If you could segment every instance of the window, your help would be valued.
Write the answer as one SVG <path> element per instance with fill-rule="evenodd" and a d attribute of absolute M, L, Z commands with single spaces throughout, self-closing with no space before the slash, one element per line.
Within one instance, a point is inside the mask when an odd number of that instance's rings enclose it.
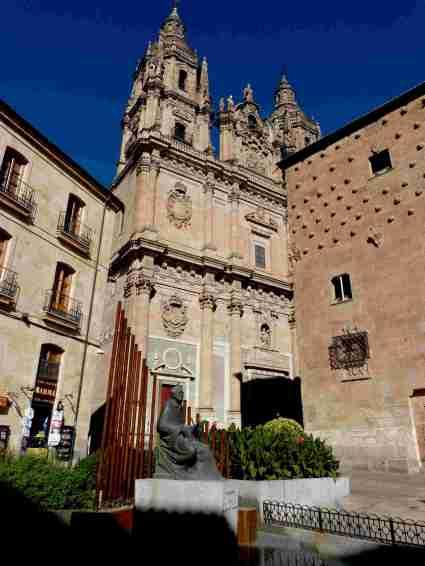
<path fill-rule="evenodd" d="M 255 116 L 256 115 L 250 114 L 248 116 L 248 125 L 249 129 L 253 130 L 256 129 L 257 125 L 257 120 Z"/>
<path fill-rule="evenodd" d="M 10 240 L 11 240 L 11 236 L 5 231 L 0 228 L 0 268 L 5 266 L 7 257 L 7 252 Z"/>
<path fill-rule="evenodd" d="M 392 168 L 392 165 L 389 150 L 384 150 L 379 152 L 375 152 L 369 159 L 371 167 L 372 173 L 375 175 L 377 175 L 385 172 Z"/>
<path fill-rule="evenodd" d="M 309 137 L 305 137 L 305 144 L 307 147 L 310 143 L 310 139 Z"/>
<path fill-rule="evenodd" d="M 334 302 L 340 302 L 352 299 L 352 291 L 350 279 L 350 275 L 345 273 L 337 276 L 332 279 L 332 283 L 334 288 Z"/>
<path fill-rule="evenodd" d="M 255 266 L 261 269 L 265 269 L 266 267 L 266 251 L 264 246 L 260 244 L 255 244 L 254 248 L 255 258 Z"/>
<path fill-rule="evenodd" d="M 51 309 L 62 312 L 67 312 L 69 307 L 72 279 L 75 272 L 70 266 L 59 262 L 56 269 L 54 283 L 51 296 Z"/>
<path fill-rule="evenodd" d="M 5 153 L 0 172 L 0 188 L 5 191 L 12 193 L 16 193 L 19 191 L 25 167 L 28 162 L 21 154 L 8 146 Z"/>
<path fill-rule="evenodd" d="M 83 211 L 85 206 L 84 202 L 76 196 L 71 194 L 69 197 L 68 204 L 65 216 L 64 230 L 69 233 L 74 235 L 78 235 L 80 234 Z"/>
<path fill-rule="evenodd" d="M 187 77 L 187 72 L 183 70 L 180 70 L 179 74 L 179 78 L 178 85 L 180 90 L 186 91 Z"/>
<path fill-rule="evenodd" d="M 186 136 L 186 127 L 182 124 L 178 122 L 175 125 L 175 133 L 174 135 L 175 139 L 179 140 L 180 141 L 185 142 Z"/>

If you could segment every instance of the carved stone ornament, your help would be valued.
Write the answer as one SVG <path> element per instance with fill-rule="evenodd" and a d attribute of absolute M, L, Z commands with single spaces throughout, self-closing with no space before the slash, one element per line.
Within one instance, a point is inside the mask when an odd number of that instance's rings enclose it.
<path fill-rule="evenodd" d="M 380 247 L 383 243 L 383 234 L 377 230 L 376 229 L 375 227 L 371 226 L 368 231 L 367 243 L 373 244 L 376 248 Z"/>
<path fill-rule="evenodd" d="M 184 331 L 188 322 L 187 307 L 179 296 L 174 295 L 162 303 L 162 322 L 167 335 L 174 338 L 180 336 Z"/>
<path fill-rule="evenodd" d="M 167 218 L 176 228 L 180 229 L 189 227 L 192 219 L 192 201 L 190 195 L 187 194 L 187 188 L 182 183 L 178 182 L 168 196 L 167 205 Z"/>
<path fill-rule="evenodd" d="M 278 230 L 278 225 L 276 221 L 272 218 L 270 214 L 267 213 L 265 209 L 261 207 L 257 207 L 256 211 L 248 214 L 245 217 L 247 221 L 251 222 L 276 231 Z"/>
<path fill-rule="evenodd" d="M 204 291 L 200 294 L 199 299 L 199 301 L 201 310 L 208 309 L 212 310 L 213 312 L 216 308 L 216 297 L 211 293 Z"/>

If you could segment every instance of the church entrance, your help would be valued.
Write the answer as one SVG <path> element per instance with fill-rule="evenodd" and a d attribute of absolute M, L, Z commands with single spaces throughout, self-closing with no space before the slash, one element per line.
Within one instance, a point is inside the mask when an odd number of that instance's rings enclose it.
<path fill-rule="evenodd" d="M 271 378 L 263 378 L 253 379 L 242 384 L 241 398 L 242 414 L 242 426 L 256 426 L 278 417 L 291 418 L 303 426 L 303 417 L 301 391 L 301 380 L 297 378 L 293 380 L 283 377 L 275 377 Z"/>

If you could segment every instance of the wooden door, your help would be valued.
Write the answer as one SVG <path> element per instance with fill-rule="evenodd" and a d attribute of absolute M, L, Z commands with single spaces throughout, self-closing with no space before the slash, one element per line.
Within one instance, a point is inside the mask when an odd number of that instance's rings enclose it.
<path fill-rule="evenodd" d="M 69 301 L 69 297 L 71 289 L 72 277 L 73 273 L 71 272 L 70 268 L 62 264 L 58 264 L 56 271 L 52 297 L 52 308 L 62 311 L 67 312 Z"/>

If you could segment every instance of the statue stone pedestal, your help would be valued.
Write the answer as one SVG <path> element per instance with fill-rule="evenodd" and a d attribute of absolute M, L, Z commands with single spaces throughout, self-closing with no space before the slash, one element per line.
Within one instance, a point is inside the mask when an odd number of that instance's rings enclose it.
<path fill-rule="evenodd" d="M 142 512 L 151 511 L 188 514 L 211 514 L 225 518 L 231 530 L 236 534 L 237 530 L 238 506 L 238 489 L 224 481 L 197 481 L 154 479 L 144 479 L 135 481 L 135 506 L 137 511 Z"/>

